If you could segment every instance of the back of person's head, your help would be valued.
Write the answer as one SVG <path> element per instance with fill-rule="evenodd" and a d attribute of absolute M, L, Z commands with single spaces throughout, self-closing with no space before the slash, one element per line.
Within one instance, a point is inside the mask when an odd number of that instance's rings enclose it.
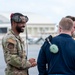
<path fill-rule="evenodd" d="M 59 25 L 62 29 L 62 30 L 66 31 L 70 31 L 72 29 L 73 25 L 73 21 L 69 18 L 62 18 L 60 22 L 59 21 Z"/>
<path fill-rule="evenodd" d="M 19 23 L 23 20 L 20 18 L 21 16 L 25 17 L 26 23 L 28 21 L 28 17 L 23 15 L 24 14 L 18 13 L 12 13 L 10 16 L 11 24 L 12 22 L 13 21 Z"/>
<path fill-rule="evenodd" d="M 75 21 L 75 17 L 73 16 L 67 15 L 69 16 L 64 17 L 67 18 L 69 18 L 73 21 Z"/>

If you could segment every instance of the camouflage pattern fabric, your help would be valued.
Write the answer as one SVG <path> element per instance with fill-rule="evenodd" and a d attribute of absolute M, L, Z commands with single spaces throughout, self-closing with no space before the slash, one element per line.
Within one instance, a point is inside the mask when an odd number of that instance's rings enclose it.
<path fill-rule="evenodd" d="M 27 62 L 25 48 L 24 41 L 22 41 L 22 38 L 21 40 L 20 36 L 15 35 L 15 33 L 11 30 L 3 37 L 2 42 L 3 49 L 5 61 L 7 65 L 7 68 L 5 70 L 5 74 L 8 75 L 27 75 L 28 68 L 32 67 L 31 66 L 31 64 L 28 60 Z"/>

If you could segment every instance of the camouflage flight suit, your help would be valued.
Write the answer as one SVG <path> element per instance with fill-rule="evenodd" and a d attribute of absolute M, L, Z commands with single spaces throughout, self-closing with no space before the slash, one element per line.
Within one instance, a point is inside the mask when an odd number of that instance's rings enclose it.
<path fill-rule="evenodd" d="M 20 37 L 20 36 L 15 35 L 15 33 L 11 30 L 3 37 L 2 42 L 2 44 L 3 48 L 5 61 L 7 65 L 7 68 L 5 70 L 5 74 L 8 75 L 29 75 L 27 74 L 28 68 L 32 67 L 31 66 L 31 64 L 26 58 L 25 48 L 23 47 L 25 47 L 24 43 Z"/>

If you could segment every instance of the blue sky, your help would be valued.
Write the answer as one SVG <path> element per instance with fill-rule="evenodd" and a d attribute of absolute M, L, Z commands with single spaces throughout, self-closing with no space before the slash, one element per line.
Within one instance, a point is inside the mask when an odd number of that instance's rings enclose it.
<path fill-rule="evenodd" d="M 59 23 L 59 22 L 61 18 L 67 16 L 65 15 L 70 15 L 75 16 L 75 8 L 74 10 L 75 4 L 75 0 L 0 0 L 0 12 L 25 12 L 34 13 L 47 17 L 54 23 Z"/>

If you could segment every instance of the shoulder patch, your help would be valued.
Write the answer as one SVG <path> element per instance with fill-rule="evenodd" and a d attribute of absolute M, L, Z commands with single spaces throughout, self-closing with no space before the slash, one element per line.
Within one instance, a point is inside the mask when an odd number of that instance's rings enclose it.
<path fill-rule="evenodd" d="M 11 38 L 6 41 L 14 44 L 17 42 Z"/>
<path fill-rule="evenodd" d="M 14 49 L 14 44 L 10 43 L 9 43 L 7 47 L 7 48 L 12 49 Z"/>

